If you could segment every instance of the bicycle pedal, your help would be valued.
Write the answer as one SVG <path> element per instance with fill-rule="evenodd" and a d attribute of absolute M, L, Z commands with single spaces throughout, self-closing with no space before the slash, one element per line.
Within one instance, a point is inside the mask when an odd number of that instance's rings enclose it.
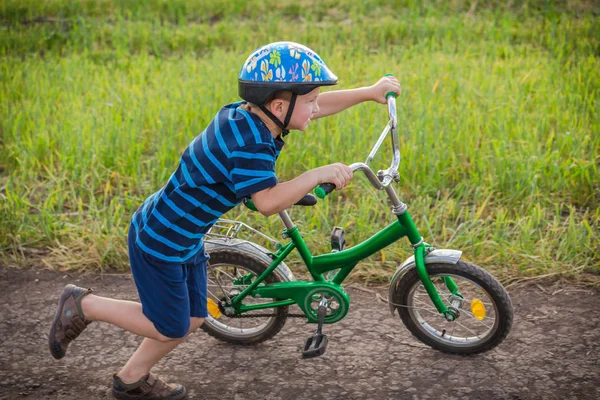
<path fill-rule="evenodd" d="M 328 342 L 327 335 L 323 334 L 315 334 L 314 336 L 310 337 L 306 340 L 302 354 L 302 358 L 312 358 L 320 356 L 325 353 Z"/>

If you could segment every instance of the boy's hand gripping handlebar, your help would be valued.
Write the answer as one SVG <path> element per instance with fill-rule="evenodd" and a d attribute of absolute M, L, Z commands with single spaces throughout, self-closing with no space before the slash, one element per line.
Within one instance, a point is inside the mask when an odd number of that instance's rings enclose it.
<path fill-rule="evenodd" d="M 370 182 L 378 189 L 383 189 L 389 185 L 392 181 L 399 181 L 398 169 L 400 160 L 400 154 L 397 127 L 396 100 L 397 94 L 389 91 L 386 95 L 388 107 L 389 121 L 370 153 L 365 163 L 354 163 L 350 165 L 353 172 L 359 170 L 365 173 Z M 369 164 L 374 158 L 385 138 L 391 130 L 391 133 L 393 158 L 392 163 L 388 169 L 378 171 L 377 175 L 370 169 Z M 335 189 L 334 183 L 323 183 L 315 188 L 315 194 L 322 199 L 324 198 Z"/>

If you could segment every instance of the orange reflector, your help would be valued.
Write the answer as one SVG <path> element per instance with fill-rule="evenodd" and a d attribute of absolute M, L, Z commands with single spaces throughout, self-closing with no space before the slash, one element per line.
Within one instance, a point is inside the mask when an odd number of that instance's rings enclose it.
<path fill-rule="evenodd" d="M 207 304 L 208 313 L 215 319 L 219 319 L 222 315 L 218 306 L 214 300 L 209 298 Z"/>
<path fill-rule="evenodd" d="M 471 305 L 471 310 L 476 319 L 483 320 L 485 319 L 486 313 L 485 306 L 481 300 L 480 302 L 480 300 L 476 298 L 472 300 Z"/>

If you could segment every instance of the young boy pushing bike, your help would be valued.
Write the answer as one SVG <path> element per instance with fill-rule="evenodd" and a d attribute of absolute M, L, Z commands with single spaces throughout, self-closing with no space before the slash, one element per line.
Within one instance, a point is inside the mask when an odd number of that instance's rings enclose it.
<path fill-rule="evenodd" d="M 50 332 L 49 345 L 52 356 L 57 359 L 64 357 L 68 346 L 92 321 L 105 321 L 145 338 L 121 370 L 113 376 L 112 394 L 116 399 L 182 399 L 188 394 L 182 385 L 166 383 L 149 372 L 152 367 L 201 325 L 207 315 L 207 288 L 206 265 L 208 257 L 204 250 L 203 236 L 219 218 L 246 198 L 251 198 L 258 210 L 264 215 L 273 215 L 292 206 L 319 184 L 332 183 L 340 190 L 352 179 L 352 170 L 339 162 L 310 170 L 287 182 L 279 182 L 275 174 L 275 163 L 284 145 L 283 137 L 291 130 L 305 131 L 311 120 L 334 114 L 368 99 L 386 105 L 386 92 L 400 93 L 400 85 L 395 77 L 385 76 L 372 86 L 348 90 L 320 93 L 320 88 L 337 84 L 338 80 L 318 55 L 308 47 L 292 42 L 277 42 L 263 46 L 251 54 L 243 65 L 238 78 L 239 94 L 244 101 L 224 106 L 208 126 L 184 151 L 177 168 L 164 187 L 146 199 L 133 216 L 128 236 L 130 265 L 141 303 L 106 298 L 92 294 L 92 290 L 69 285 L 64 288 Z"/>

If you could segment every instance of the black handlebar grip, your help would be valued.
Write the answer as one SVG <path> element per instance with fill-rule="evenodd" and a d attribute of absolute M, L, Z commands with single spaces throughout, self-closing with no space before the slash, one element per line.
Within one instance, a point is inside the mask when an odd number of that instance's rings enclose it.
<path fill-rule="evenodd" d="M 331 183 L 323 183 L 315 188 L 315 193 L 319 198 L 323 199 L 336 188 L 335 184 Z"/>

